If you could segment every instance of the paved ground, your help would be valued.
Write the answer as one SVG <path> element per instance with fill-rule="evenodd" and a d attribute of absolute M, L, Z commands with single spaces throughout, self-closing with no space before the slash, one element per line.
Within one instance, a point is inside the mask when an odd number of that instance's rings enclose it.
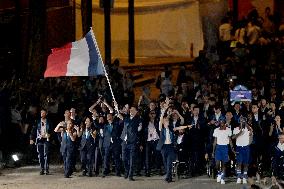
<path fill-rule="evenodd" d="M 234 180 L 231 179 L 224 185 L 217 184 L 214 180 L 211 179 L 206 176 L 196 177 L 198 178 L 183 179 L 169 184 L 164 182 L 161 176 L 147 177 L 135 177 L 136 181 L 132 182 L 126 180 L 122 177 L 118 177 L 112 176 L 104 178 L 98 177 L 81 177 L 80 173 L 76 173 L 71 178 L 67 179 L 63 177 L 63 170 L 59 167 L 51 167 L 51 175 L 44 176 L 40 176 L 39 173 L 38 167 L 30 166 L 14 169 L 4 170 L 0 176 L 0 189 L 45 189 L 113 189 L 220 189 L 242 189 L 246 186 L 242 185 L 236 185 Z"/>

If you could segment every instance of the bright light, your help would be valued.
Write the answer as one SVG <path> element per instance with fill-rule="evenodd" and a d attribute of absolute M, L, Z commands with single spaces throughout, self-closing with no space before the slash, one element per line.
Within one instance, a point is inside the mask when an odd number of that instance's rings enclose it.
<path fill-rule="evenodd" d="M 19 157 L 15 154 L 11 156 L 13 157 L 12 158 L 15 162 L 19 160 Z"/>
<path fill-rule="evenodd" d="M 231 82 L 233 82 L 233 79 L 228 80 Z"/>

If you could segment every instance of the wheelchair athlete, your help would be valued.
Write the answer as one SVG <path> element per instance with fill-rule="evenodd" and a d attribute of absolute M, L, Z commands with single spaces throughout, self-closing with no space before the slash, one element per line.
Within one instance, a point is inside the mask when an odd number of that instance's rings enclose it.
<path fill-rule="evenodd" d="M 279 142 L 275 145 L 272 151 L 272 180 L 276 181 L 275 180 L 277 179 L 284 180 L 284 133 L 280 133 L 278 139 L 279 137 Z"/>

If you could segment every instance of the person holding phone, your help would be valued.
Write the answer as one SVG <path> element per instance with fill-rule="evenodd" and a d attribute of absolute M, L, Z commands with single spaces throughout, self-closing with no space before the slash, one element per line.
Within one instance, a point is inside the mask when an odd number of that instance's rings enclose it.
<path fill-rule="evenodd" d="M 74 165 L 73 159 L 75 151 L 75 142 L 77 137 L 77 133 L 78 132 L 74 131 L 74 125 L 73 120 L 68 120 L 66 123 L 66 127 L 61 126 L 63 125 L 58 124 L 56 128 L 53 130 L 56 132 L 61 133 L 61 144 L 60 151 L 63 158 L 64 164 L 64 177 L 69 179 L 73 172 L 73 163 Z"/>
<path fill-rule="evenodd" d="M 250 158 L 250 145 L 252 134 L 252 128 L 248 125 L 246 117 L 240 116 L 240 123 L 239 127 L 234 128 L 233 133 L 232 139 L 236 139 L 236 150 L 237 170 L 237 184 L 247 184 L 248 174 L 247 176 L 249 162 Z M 243 173 L 242 171 L 243 168 Z"/>
<path fill-rule="evenodd" d="M 94 128 L 93 122 L 91 117 L 87 117 L 84 119 L 84 123 L 81 128 L 79 126 L 75 126 L 75 130 L 77 131 L 77 136 L 80 137 L 81 137 L 79 150 L 80 150 L 81 161 L 82 165 L 83 172 L 82 175 L 85 176 L 88 174 L 89 177 L 92 177 L 94 160 L 95 154 L 95 141 L 97 132 Z"/>

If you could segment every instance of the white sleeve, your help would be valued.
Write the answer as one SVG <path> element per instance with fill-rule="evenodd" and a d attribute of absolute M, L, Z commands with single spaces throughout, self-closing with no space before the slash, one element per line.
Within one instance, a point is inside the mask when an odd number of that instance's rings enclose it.
<path fill-rule="evenodd" d="M 234 128 L 233 133 L 235 135 L 239 133 L 239 129 L 238 128 Z"/>
<path fill-rule="evenodd" d="M 138 132 L 140 132 L 142 129 L 142 123 L 140 121 L 138 128 Z"/>
<path fill-rule="evenodd" d="M 219 128 L 215 129 L 213 133 L 213 137 L 217 137 L 218 135 L 217 129 Z"/>
<path fill-rule="evenodd" d="M 228 135 L 229 137 L 232 136 L 232 132 L 231 129 L 228 129 Z"/>

